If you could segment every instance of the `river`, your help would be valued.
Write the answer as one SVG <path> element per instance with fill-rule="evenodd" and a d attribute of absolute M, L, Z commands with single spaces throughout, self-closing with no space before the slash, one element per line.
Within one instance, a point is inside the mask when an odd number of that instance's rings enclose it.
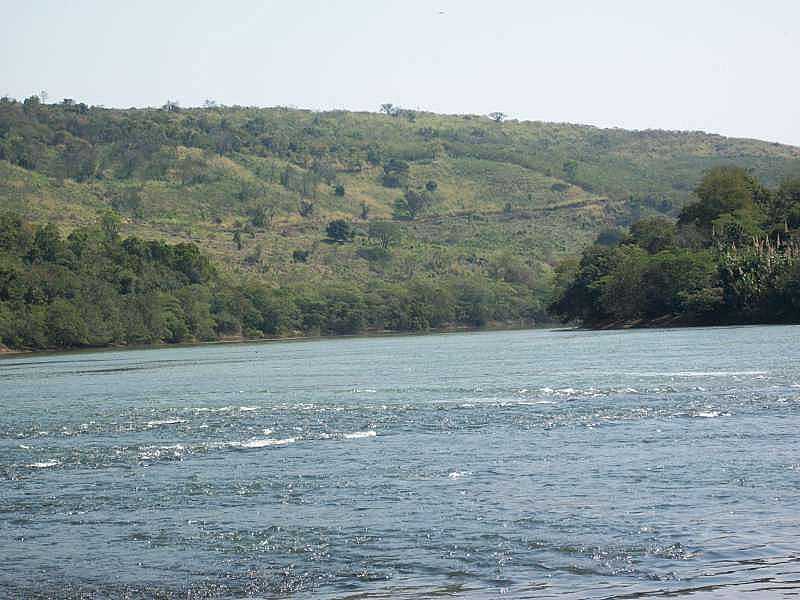
<path fill-rule="evenodd" d="M 639 598 L 690 595 L 694 598 L 779 597 L 800 592 L 800 326 L 777 326 L 592 332 L 564 330 L 485 332 L 16 356 L 0 362 L 0 597 L 261 598 L 424 598 L 434 596 L 536 598 Z"/>

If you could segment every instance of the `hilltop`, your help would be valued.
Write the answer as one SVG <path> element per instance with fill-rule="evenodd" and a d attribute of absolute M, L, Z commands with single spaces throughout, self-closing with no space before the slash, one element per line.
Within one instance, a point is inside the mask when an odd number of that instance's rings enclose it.
<path fill-rule="evenodd" d="M 503 116 L 441 115 L 383 105 L 381 113 L 238 107 L 182 108 L 171 102 L 159 109 L 106 109 L 69 101 L 45 105 L 34 96 L 23 101 L 0 99 L 0 203 L 32 223 L 54 223 L 64 232 L 114 218 L 120 234 L 173 243 L 194 242 L 226 277 L 258 281 L 274 288 L 339 285 L 366 292 L 376 287 L 404 286 L 410 281 L 470 280 L 490 291 L 493 298 L 523 298 L 524 309 L 492 311 L 476 321 L 507 317 L 530 319 L 540 318 L 551 294 L 553 267 L 564 256 L 577 254 L 604 230 L 626 227 L 640 218 L 655 215 L 678 216 L 706 169 L 726 164 L 745 166 L 770 186 L 800 171 L 800 148 L 698 132 L 632 131 L 577 125 L 507 120 Z M 340 230 L 329 228 L 331 221 L 342 221 Z"/>

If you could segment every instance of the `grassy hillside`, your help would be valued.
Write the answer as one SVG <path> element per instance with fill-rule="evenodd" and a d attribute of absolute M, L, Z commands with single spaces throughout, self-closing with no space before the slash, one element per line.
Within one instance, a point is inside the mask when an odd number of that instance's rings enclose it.
<path fill-rule="evenodd" d="M 115 110 L 70 103 L 43 105 L 34 96 L 23 102 L 0 100 L 0 203 L 34 222 L 55 222 L 67 231 L 96 222 L 108 210 L 120 216 L 123 234 L 168 241 L 197 243 L 223 272 L 251 275 L 274 286 L 339 282 L 366 288 L 418 278 L 474 276 L 510 284 L 546 302 L 554 263 L 565 254 L 576 254 L 604 228 L 623 226 L 650 214 L 677 215 L 706 169 L 721 164 L 745 165 L 770 185 L 800 170 L 800 148 L 694 132 L 630 131 L 538 122 L 495 121 L 485 116 L 432 114 L 390 108 L 387 114 L 228 107 Z M 366 233 L 375 220 L 392 220 L 400 233 L 383 252 Z M 326 224 L 340 218 L 356 227 L 352 242 L 326 242 Z M 404 198 L 419 208 L 410 212 Z"/>

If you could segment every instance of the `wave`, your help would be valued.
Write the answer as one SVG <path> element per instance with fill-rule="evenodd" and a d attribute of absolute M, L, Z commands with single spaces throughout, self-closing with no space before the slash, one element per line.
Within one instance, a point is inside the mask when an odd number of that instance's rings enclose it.
<path fill-rule="evenodd" d="M 185 455 L 193 453 L 192 449 L 182 444 L 172 444 L 174 445 L 159 446 L 155 447 L 151 446 L 146 446 L 141 448 L 138 454 L 138 460 L 159 460 L 163 459 L 168 460 L 182 460 Z"/>
<path fill-rule="evenodd" d="M 61 465 L 60 461 L 53 460 L 49 461 L 37 462 L 25 465 L 29 468 L 41 469 L 53 467 Z"/>
<path fill-rule="evenodd" d="M 376 436 L 376 433 L 373 429 L 368 431 L 359 431 L 348 433 L 343 434 L 343 439 L 356 439 L 374 437 Z"/>
<path fill-rule="evenodd" d="M 746 376 L 765 376 L 770 373 L 767 371 L 677 371 L 673 372 L 637 372 L 625 373 L 625 375 L 643 377 L 723 377 Z"/>
<path fill-rule="evenodd" d="M 714 418 L 722 416 L 730 416 L 730 413 L 725 412 L 713 411 L 699 411 L 692 414 L 691 416 L 702 418 Z"/>
<path fill-rule="evenodd" d="M 591 398 L 604 396 L 608 394 L 608 391 L 605 391 L 594 388 L 582 389 L 578 389 L 570 387 L 560 388 L 543 387 L 538 390 L 541 394 L 549 396 L 566 397 L 574 397 L 578 396 Z M 638 391 L 631 388 L 626 388 L 623 392 L 630 393 L 638 393 Z"/>
<path fill-rule="evenodd" d="M 187 421 L 184 419 L 165 419 L 161 420 L 156 420 L 148 421 L 146 424 L 148 428 L 185 423 Z"/>
<path fill-rule="evenodd" d="M 266 447 L 287 445 L 295 442 L 297 438 L 291 437 L 293 438 L 277 439 L 253 439 L 241 442 L 232 442 L 227 445 L 246 449 L 253 449 Z"/>
<path fill-rule="evenodd" d="M 259 410 L 262 407 L 256 406 L 242 406 L 226 405 L 228 406 L 216 407 L 198 407 L 187 409 L 197 413 L 221 413 L 238 411 L 239 412 L 250 412 Z"/>

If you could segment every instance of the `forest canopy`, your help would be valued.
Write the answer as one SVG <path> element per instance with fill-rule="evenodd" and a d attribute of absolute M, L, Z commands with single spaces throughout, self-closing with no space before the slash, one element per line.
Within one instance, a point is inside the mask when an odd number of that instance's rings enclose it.
<path fill-rule="evenodd" d="M 666 321 L 693 324 L 772 323 L 800 321 L 800 179 L 787 179 L 775 189 L 767 188 L 745 169 L 727 166 L 711 169 L 696 188 L 697 201 L 686 206 L 681 212 L 676 223 L 663 217 L 652 217 L 635 223 L 628 234 L 607 244 L 599 240 L 584 251 L 580 260 L 564 262 L 559 269 L 559 290 L 550 310 L 566 321 L 578 321 L 590 327 L 640 321 Z"/>
<path fill-rule="evenodd" d="M 109 214 L 96 226 L 76 229 L 64 238 L 53 224 L 37 226 L 13 214 L 0 214 L 0 343 L 10 347 L 35 349 L 134 344 L 171 343 L 232 338 L 296 335 L 353 334 L 369 330 L 417 331 L 448 325 L 481 326 L 492 320 L 522 320 L 529 323 L 544 314 L 538 301 L 527 287 L 477 276 L 439 279 L 413 278 L 403 285 L 376 285 L 363 288 L 336 285 L 275 288 L 257 280 L 237 280 L 221 275 L 196 245 L 119 237 L 117 220 Z M 380 241 L 373 248 L 383 251 L 392 233 L 385 227 L 376 227 Z"/>

